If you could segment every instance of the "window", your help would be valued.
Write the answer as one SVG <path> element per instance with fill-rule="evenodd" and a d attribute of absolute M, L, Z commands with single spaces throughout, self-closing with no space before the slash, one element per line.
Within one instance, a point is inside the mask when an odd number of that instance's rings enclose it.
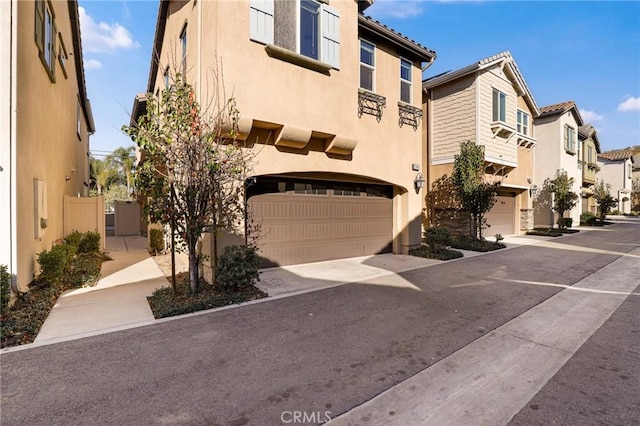
<path fill-rule="evenodd" d="M 575 130 L 572 126 L 565 125 L 564 130 L 564 146 L 566 151 L 571 154 L 575 154 L 576 153 Z"/>
<path fill-rule="evenodd" d="M 334 196 L 350 196 L 361 197 L 361 188 L 356 185 L 335 185 L 333 190 Z"/>
<path fill-rule="evenodd" d="M 164 72 L 163 77 L 165 88 L 165 89 L 169 89 L 170 81 L 170 73 L 168 65 Z"/>
<path fill-rule="evenodd" d="M 411 94 L 412 90 L 412 64 L 411 62 L 401 58 L 400 63 L 400 101 L 407 103 L 411 103 L 412 98 Z"/>
<path fill-rule="evenodd" d="M 595 164 L 594 151 L 592 146 L 588 146 L 587 152 L 588 156 L 587 161 L 588 159 L 588 164 Z"/>
<path fill-rule="evenodd" d="M 360 40 L 360 87 L 365 90 L 374 91 L 375 89 L 375 45 L 372 44 L 364 40 Z"/>
<path fill-rule="evenodd" d="M 186 81 L 186 72 L 187 38 L 187 25 L 186 22 L 180 34 L 181 61 L 181 66 L 182 76 Z"/>
<path fill-rule="evenodd" d="M 66 79 L 68 76 L 66 68 L 66 63 L 68 59 L 68 54 L 66 48 L 62 39 L 62 34 L 59 34 L 59 49 L 58 58 L 61 68 L 62 71 Z"/>
<path fill-rule="evenodd" d="M 493 88 L 493 121 L 495 122 L 497 121 L 506 122 L 506 95 L 498 90 Z"/>
<path fill-rule="evenodd" d="M 297 194 L 327 195 L 327 189 L 326 185 L 322 184 L 312 183 L 303 183 L 296 182 L 294 185 L 294 192 Z"/>
<path fill-rule="evenodd" d="M 627 178 L 631 179 L 632 177 L 632 166 L 631 164 L 627 164 Z"/>
<path fill-rule="evenodd" d="M 314 0 L 290 0 L 286 1 L 272 0 L 250 0 L 250 39 L 268 45 L 274 45 L 298 53 L 303 56 L 324 62 L 334 68 L 339 69 L 339 10 L 330 7 L 322 1 Z"/>
<path fill-rule="evenodd" d="M 518 110 L 517 113 L 517 132 L 522 135 L 529 136 L 529 128 L 530 118 L 529 114 L 525 113 L 524 111 Z"/>
<path fill-rule="evenodd" d="M 81 107 L 79 99 L 77 102 L 77 127 L 76 125 L 77 135 L 80 140 L 81 140 L 81 134 L 82 136 L 81 129 L 82 131 L 81 122 Z"/>
<path fill-rule="evenodd" d="M 51 3 L 46 0 L 37 0 L 35 4 L 35 40 L 38 47 L 40 58 L 48 73 L 51 81 L 55 83 L 55 64 L 57 56 L 56 47 L 57 32 L 55 20 L 55 15 Z"/>
<path fill-rule="evenodd" d="M 579 141 L 577 145 L 577 165 L 578 169 L 581 169 L 582 167 L 582 163 L 581 150 L 582 142 Z"/>

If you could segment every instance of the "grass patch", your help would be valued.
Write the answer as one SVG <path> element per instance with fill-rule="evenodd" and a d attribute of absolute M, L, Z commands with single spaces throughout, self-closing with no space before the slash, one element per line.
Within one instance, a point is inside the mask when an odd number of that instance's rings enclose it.
<path fill-rule="evenodd" d="M 451 238 L 450 245 L 453 248 L 457 249 L 474 251 L 481 252 L 487 252 L 505 248 L 507 247 L 504 243 L 496 242 L 485 240 L 478 240 L 471 238 L 467 236 L 456 236 Z"/>
<path fill-rule="evenodd" d="M 561 230 L 557 228 L 535 228 L 526 232 L 526 235 L 534 235 L 541 236 L 558 237 L 564 234 L 572 234 L 580 232 L 579 230 L 566 228 Z"/>
<path fill-rule="evenodd" d="M 191 294 L 188 277 L 188 273 L 182 273 L 177 275 L 176 280 L 178 295 L 174 296 L 173 291 L 171 287 L 164 287 L 154 291 L 152 295 L 147 298 L 155 318 L 157 319 L 226 306 L 263 298 L 269 295 L 252 285 L 235 291 L 224 291 L 219 288 L 214 287 L 205 282 L 201 282 L 199 292 L 195 294 Z"/>
<path fill-rule="evenodd" d="M 449 260 L 463 257 L 462 253 L 458 251 L 446 248 L 434 249 L 427 245 L 422 244 L 419 248 L 410 249 L 409 252 L 410 255 L 420 257 L 441 260 Z"/>
<path fill-rule="evenodd" d="M 80 254 L 71 260 L 68 272 L 58 281 L 54 283 L 36 282 L 30 286 L 29 292 L 18 295 L 15 303 L 1 314 L 0 337 L 0 347 L 6 347 L 32 343 L 35 339 L 40 329 L 60 295 L 68 290 L 97 284 L 100 272 L 101 260 L 94 252 L 88 254 Z"/>

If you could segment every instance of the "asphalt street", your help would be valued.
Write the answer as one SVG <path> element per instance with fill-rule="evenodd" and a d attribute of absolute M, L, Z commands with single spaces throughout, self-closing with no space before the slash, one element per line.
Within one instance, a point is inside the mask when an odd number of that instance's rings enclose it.
<path fill-rule="evenodd" d="M 296 413 L 303 413 L 321 422 L 348 411 L 413 376 L 563 290 L 560 285 L 572 285 L 640 246 L 640 223 L 636 221 L 554 239 L 552 244 L 520 247 L 407 272 L 396 276 L 351 284 L 286 298 L 159 323 L 149 326 L 1 355 L 1 424 L 182 424 L 261 425 L 292 424 Z M 626 423 L 627 415 L 637 420 L 638 384 L 638 296 L 631 297 L 511 422 L 515 424 L 571 424 Z M 627 394 L 623 402 L 608 403 L 617 389 Z M 598 389 L 604 385 L 614 389 L 613 394 Z M 623 413 L 617 413 L 635 401 L 636 405 Z M 531 285 L 526 282 L 552 283 L 557 285 Z M 591 402 L 603 398 L 601 409 Z M 565 412 L 575 408 L 575 417 Z"/>

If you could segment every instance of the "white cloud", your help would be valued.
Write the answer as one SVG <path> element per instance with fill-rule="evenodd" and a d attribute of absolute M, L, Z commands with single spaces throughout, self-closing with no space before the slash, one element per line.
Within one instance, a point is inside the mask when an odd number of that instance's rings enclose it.
<path fill-rule="evenodd" d="M 580 109 L 579 112 L 586 124 L 587 123 L 591 123 L 595 121 L 600 121 L 604 119 L 604 117 L 593 111 L 591 111 Z"/>
<path fill-rule="evenodd" d="M 635 111 L 640 110 L 640 97 L 635 97 L 629 96 L 625 101 L 618 105 L 617 110 L 618 111 Z"/>
<path fill-rule="evenodd" d="M 84 66 L 85 70 L 95 69 L 99 69 L 102 68 L 102 63 L 99 61 L 95 59 L 85 59 L 84 62 Z"/>
<path fill-rule="evenodd" d="M 92 17 L 88 15 L 83 7 L 79 7 L 79 15 L 83 48 L 85 52 L 112 52 L 118 49 L 129 49 L 141 47 L 139 43 L 133 39 L 131 33 L 124 27 L 118 23 L 109 24 L 104 22 L 96 23 Z"/>
<path fill-rule="evenodd" d="M 418 0 L 377 0 L 365 13 L 371 12 L 373 14 L 377 17 L 390 17 L 403 19 L 406 18 L 411 18 L 419 15 L 424 11 L 422 1 Z"/>

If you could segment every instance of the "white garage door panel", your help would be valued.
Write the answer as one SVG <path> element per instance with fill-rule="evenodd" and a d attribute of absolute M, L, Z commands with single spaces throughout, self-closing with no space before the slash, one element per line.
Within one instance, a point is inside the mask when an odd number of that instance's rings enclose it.
<path fill-rule="evenodd" d="M 515 197 L 507 195 L 498 195 L 496 203 L 490 211 L 485 216 L 487 223 L 490 227 L 485 230 L 485 236 L 492 236 L 499 233 L 505 235 L 514 234 L 515 204 Z"/>

